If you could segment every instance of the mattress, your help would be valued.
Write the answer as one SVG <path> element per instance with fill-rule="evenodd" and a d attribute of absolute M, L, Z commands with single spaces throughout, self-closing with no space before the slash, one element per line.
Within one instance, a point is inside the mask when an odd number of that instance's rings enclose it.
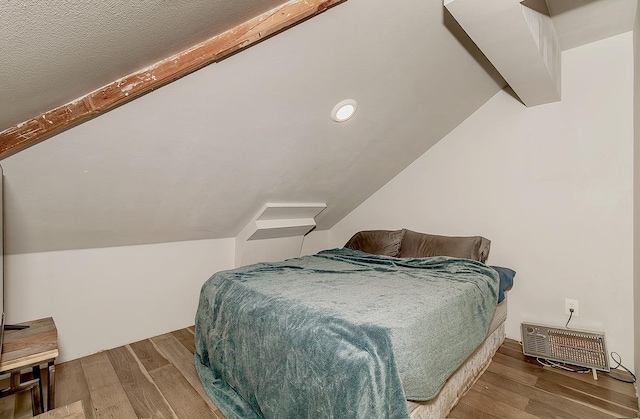
<path fill-rule="evenodd" d="M 507 317 L 507 302 L 505 298 L 497 307 L 488 329 L 488 335 L 485 340 L 452 375 L 443 386 L 437 397 L 428 401 L 407 401 L 411 419 L 428 419 L 445 418 L 462 397 L 473 385 L 488 366 L 497 350 L 505 339 L 505 321 Z"/>
<path fill-rule="evenodd" d="M 437 395 L 447 379 L 484 340 L 495 312 L 499 279 L 497 273 L 479 262 L 445 257 L 402 259 L 367 254 L 347 249 L 332 249 L 315 255 L 269 264 L 259 264 L 215 274 L 203 287 L 196 319 L 196 367 L 207 392 L 225 414 L 231 417 L 328 417 L 334 412 L 350 412 L 349 417 L 409 417 L 406 399 L 428 400 Z"/>

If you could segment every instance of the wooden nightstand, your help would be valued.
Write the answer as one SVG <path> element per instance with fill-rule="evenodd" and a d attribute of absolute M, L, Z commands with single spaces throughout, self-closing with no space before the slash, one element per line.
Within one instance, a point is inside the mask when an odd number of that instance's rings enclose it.
<path fill-rule="evenodd" d="M 47 364 L 48 370 L 48 378 L 47 401 L 48 411 L 55 408 L 55 359 L 58 355 L 57 336 L 57 331 L 53 318 L 45 318 L 19 324 L 30 327 L 22 330 L 5 330 L 0 361 L 0 374 L 11 374 L 10 387 L 0 391 L 0 397 L 6 396 L 31 389 L 34 414 L 41 412 L 43 408 L 41 375 L 40 368 L 42 364 Z M 34 379 L 20 384 L 20 371 L 31 367 Z"/>

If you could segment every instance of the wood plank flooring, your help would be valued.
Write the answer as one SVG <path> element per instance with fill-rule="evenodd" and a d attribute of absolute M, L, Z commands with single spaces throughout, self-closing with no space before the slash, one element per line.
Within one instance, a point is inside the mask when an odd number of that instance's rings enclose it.
<path fill-rule="evenodd" d="M 171 418 L 224 419 L 223 415 L 207 396 L 199 381 L 193 362 L 194 342 L 194 329 L 191 327 L 57 365 L 56 373 L 56 407 L 82 400 L 87 418 Z M 577 374 L 541 366 L 533 359 L 523 356 L 519 342 L 505 340 L 487 370 L 448 416 L 453 419 L 512 418 L 536 419 L 565 418 L 629 418 L 638 416 L 634 385 L 620 382 L 600 373 L 598 382 L 589 374 Z M 0 418 L 31 418 L 30 397 L 26 394 L 0 399 Z"/>

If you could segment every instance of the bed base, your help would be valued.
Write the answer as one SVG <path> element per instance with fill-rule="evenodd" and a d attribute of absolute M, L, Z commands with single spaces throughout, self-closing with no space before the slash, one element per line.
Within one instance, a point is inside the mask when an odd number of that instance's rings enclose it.
<path fill-rule="evenodd" d="M 411 419 L 435 419 L 446 418 L 449 413 L 488 367 L 491 362 L 492 358 L 505 339 L 505 325 L 503 321 L 452 375 L 443 386 L 437 397 L 428 401 L 407 401 Z"/>

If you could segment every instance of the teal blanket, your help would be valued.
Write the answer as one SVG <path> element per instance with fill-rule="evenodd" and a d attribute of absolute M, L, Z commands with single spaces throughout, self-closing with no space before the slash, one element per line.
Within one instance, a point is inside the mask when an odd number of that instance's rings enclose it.
<path fill-rule="evenodd" d="M 373 255 L 347 249 L 332 249 L 313 255 L 275 263 L 261 263 L 215 274 L 203 285 L 196 317 L 196 367 L 204 387 L 211 398 L 228 418 L 409 418 L 406 400 L 427 400 L 436 396 L 445 381 L 484 339 L 497 302 L 499 280 L 496 271 L 479 262 L 447 257 L 404 259 Z"/>

